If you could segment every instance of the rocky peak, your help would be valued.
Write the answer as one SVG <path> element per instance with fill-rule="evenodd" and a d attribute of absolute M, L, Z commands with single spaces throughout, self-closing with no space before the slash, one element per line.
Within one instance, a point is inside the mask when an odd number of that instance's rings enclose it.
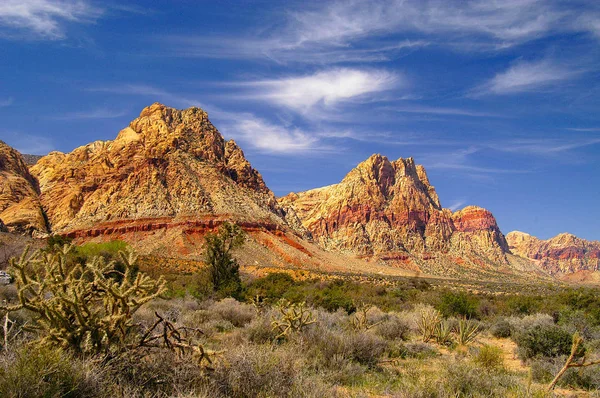
<path fill-rule="evenodd" d="M 495 262 L 506 263 L 507 245 L 491 213 L 484 209 L 475 207 L 466 208 L 454 215 L 448 209 L 442 209 L 435 189 L 430 183 L 424 167 L 416 164 L 413 158 L 400 158 L 392 162 L 385 156 L 374 154 L 348 173 L 340 183 L 299 193 L 293 193 L 280 199 L 280 203 L 294 210 L 304 225 L 324 248 L 353 252 L 360 255 L 387 258 L 402 258 L 407 256 L 428 257 L 432 251 L 444 254 L 454 249 L 483 255 Z"/>
<path fill-rule="evenodd" d="M 143 109 L 138 117 L 122 130 L 113 141 L 98 141 L 76 149 L 68 154 L 54 152 L 43 158 L 31 169 L 40 182 L 42 201 L 54 230 L 59 231 L 88 228 L 98 222 L 163 217 L 212 217 L 217 214 L 231 216 L 250 221 L 269 219 L 282 224 L 274 195 L 266 186 L 261 175 L 250 164 L 234 141 L 226 141 L 209 120 L 206 112 L 196 107 L 180 110 L 156 103 Z"/>

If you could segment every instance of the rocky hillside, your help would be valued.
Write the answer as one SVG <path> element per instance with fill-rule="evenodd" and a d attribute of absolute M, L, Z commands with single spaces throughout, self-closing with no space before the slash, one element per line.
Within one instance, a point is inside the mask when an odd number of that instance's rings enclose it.
<path fill-rule="evenodd" d="M 38 196 L 40 192 L 37 181 L 30 173 L 27 166 L 20 153 L 0 140 L 0 224 L 5 226 L 1 229 L 13 232 L 27 234 L 47 233 L 47 226 Z"/>
<path fill-rule="evenodd" d="M 542 240 L 528 234 L 517 231 L 508 233 L 507 238 L 511 251 L 515 254 L 534 261 L 540 267 L 552 274 L 558 275 L 562 275 L 579 272 L 592 271 L 600 271 L 600 242 L 596 241 L 589 241 L 579 238 L 574 235 L 567 233 L 563 233 L 547 240 Z"/>
<path fill-rule="evenodd" d="M 409 265 L 413 263 L 419 268 L 430 271 L 436 268 L 425 265 L 430 261 L 446 263 L 507 264 L 508 244 L 500 231 L 492 214 L 484 209 L 471 206 L 455 213 L 442 207 L 434 187 L 430 184 L 425 169 L 411 158 L 392 161 L 381 155 L 373 155 L 347 174 L 341 183 L 300 193 L 292 193 L 280 199 L 280 203 L 286 208 L 293 209 L 320 245 L 327 249 Z"/>

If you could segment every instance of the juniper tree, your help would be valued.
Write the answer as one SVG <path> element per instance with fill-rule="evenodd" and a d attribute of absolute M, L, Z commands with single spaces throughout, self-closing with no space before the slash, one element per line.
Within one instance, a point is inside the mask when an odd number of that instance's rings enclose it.
<path fill-rule="evenodd" d="M 232 255 L 233 250 L 242 246 L 245 240 L 245 234 L 239 226 L 228 222 L 224 222 L 216 233 L 210 233 L 205 236 L 205 241 L 204 260 L 208 266 L 211 281 L 215 292 L 219 292 L 222 296 L 235 296 L 241 292 L 241 281 L 239 271 L 239 265 L 236 259 Z"/>

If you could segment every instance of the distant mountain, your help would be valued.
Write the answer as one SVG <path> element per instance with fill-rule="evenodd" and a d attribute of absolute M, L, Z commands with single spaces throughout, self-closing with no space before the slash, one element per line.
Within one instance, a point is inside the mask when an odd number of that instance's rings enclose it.
<path fill-rule="evenodd" d="M 23 154 L 22 155 L 23 159 L 25 163 L 29 166 L 32 166 L 36 164 L 43 156 L 39 155 Z"/>
<path fill-rule="evenodd" d="M 430 183 L 424 167 L 416 164 L 412 158 L 391 161 L 383 155 L 373 155 L 348 173 L 340 183 L 299 193 L 292 193 L 280 199 L 281 205 L 294 211 L 321 246 L 327 249 L 354 254 L 373 259 L 379 259 L 395 265 L 413 268 L 436 274 L 449 274 L 466 264 L 480 267 L 508 265 L 508 245 L 493 216 L 489 211 L 475 206 L 469 206 L 455 213 L 442 207 L 435 189 Z"/>
<path fill-rule="evenodd" d="M 391 161 L 383 155 L 373 155 L 349 172 L 340 183 L 287 196 L 277 199 L 234 141 L 226 141 L 203 110 L 195 107 L 179 110 L 156 103 L 146 108 L 111 141 L 97 141 L 75 149 L 70 153 L 53 152 L 39 159 L 23 155 L 0 141 L 0 230 L 37 237 L 52 233 L 73 237 L 77 242 L 121 239 L 129 242 L 141 253 L 168 260 L 196 260 L 200 258 L 205 234 L 216 229 L 224 221 L 236 222 L 249 234 L 240 259 L 243 265 L 262 269 L 281 266 L 332 272 L 363 272 L 393 275 L 412 275 L 419 273 L 451 277 L 505 280 L 598 270 L 600 243 L 583 241 L 568 234 L 549 241 L 540 241 L 528 235 L 513 233 L 506 240 L 490 211 L 471 205 L 456 212 L 443 208 L 423 166 L 415 164 L 412 158 Z"/>
<path fill-rule="evenodd" d="M 514 231 L 507 234 L 507 240 L 511 251 L 515 254 L 533 261 L 540 267 L 551 274 L 560 276 L 573 273 L 585 271 L 600 271 L 600 242 L 584 240 L 568 233 L 563 233 L 547 240 L 542 240 L 523 232 Z"/>
<path fill-rule="evenodd" d="M 47 232 L 46 222 L 39 199 L 40 190 L 36 179 L 31 175 L 21 154 L 0 140 L 0 223 L 4 226 L 3 230 L 26 234 L 42 234 Z"/>

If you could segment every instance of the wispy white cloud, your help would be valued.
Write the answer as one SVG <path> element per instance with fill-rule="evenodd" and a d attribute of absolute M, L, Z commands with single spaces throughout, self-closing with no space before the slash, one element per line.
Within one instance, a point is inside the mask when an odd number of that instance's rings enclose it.
<path fill-rule="evenodd" d="M 368 62 L 388 60 L 402 53 L 428 45 L 446 45 L 465 50 L 502 49 L 562 32 L 584 32 L 600 36 L 600 10 L 590 4 L 579 7 L 565 7 L 560 0 L 518 0 L 496 1 L 483 0 L 461 1 L 377 0 L 368 1 L 352 0 L 304 4 L 303 9 L 271 16 L 275 28 L 262 30 L 258 33 L 247 32 L 241 37 L 219 37 L 193 36 L 161 37 L 163 54 L 179 56 L 211 58 L 267 58 L 279 62 L 327 63 L 352 62 Z"/>
<path fill-rule="evenodd" d="M 319 72 L 311 75 L 241 83 L 240 87 L 250 90 L 250 94 L 242 95 L 246 98 L 263 100 L 302 112 L 307 111 L 316 105 L 330 106 L 351 100 L 356 100 L 397 87 L 402 83 L 402 79 L 398 74 L 382 70 L 339 68 Z"/>
<path fill-rule="evenodd" d="M 261 152 L 275 154 L 302 154 L 327 151 L 331 149 L 322 143 L 320 138 L 317 133 L 304 131 L 301 129 L 272 123 L 249 113 L 241 113 L 241 114 L 217 112 L 210 113 L 225 120 L 219 128 L 227 137 L 242 141 L 247 145 Z"/>
<path fill-rule="evenodd" d="M 473 90 L 471 94 L 475 96 L 487 94 L 508 94 L 538 90 L 553 85 L 572 79 L 582 74 L 584 71 L 580 70 L 548 60 L 542 60 L 534 62 L 517 62 L 505 71 L 497 74 L 489 81 Z"/>
<path fill-rule="evenodd" d="M 528 155 L 552 156 L 572 151 L 576 149 L 583 148 L 600 144 L 600 138 L 593 139 L 569 138 L 562 139 L 542 138 L 536 139 L 517 139 L 502 143 L 493 144 L 489 144 L 490 148 L 500 151 Z"/>
<path fill-rule="evenodd" d="M 458 199 L 453 201 L 448 207 L 453 212 L 464 206 L 467 202 L 466 199 L 462 198 L 463 199 Z"/>
<path fill-rule="evenodd" d="M 567 130 L 581 132 L 600 132 L 600 127 L 596 128 L 567 128 Z"/>
<path fill-rule="evenodd" d="M 6 107 L 12 105 L 14 101 L 13 98 L 5 98 L 7 99 L 0 100 L 0 107 Z"/>
<path fill-rule="evenodd" d="M 102 15 L 103 10 L 87 1 L 83 0 L 3 0 L 0 4 L 0 36 L 11 37 L 56 40 L 64 39 L 66 35 L 67 23 L 92 23 Z"/>
<path fill-rule="evenodd" d="M 438 115 L 478 117 L 505 117 L 496 113 L 475 111 L 467 109 L 457 108 L 422 106 L 417 105 L 413 106 L 395 106 L 383 107 L 380 109 L 401 113 L 431 114 Z"/>
<path fill-rule="evenodd" d="M 59 120 L 75 120 L 98 119 L 109 119 L 122 117 L 128 114 L 128 112 L 123 110 L 113 110 L 106 108 L 98 108 L 96 109 L 76 112 L 72 112 L 66 113 L 62 115 L 53 116 L 52 119 Z"/>

